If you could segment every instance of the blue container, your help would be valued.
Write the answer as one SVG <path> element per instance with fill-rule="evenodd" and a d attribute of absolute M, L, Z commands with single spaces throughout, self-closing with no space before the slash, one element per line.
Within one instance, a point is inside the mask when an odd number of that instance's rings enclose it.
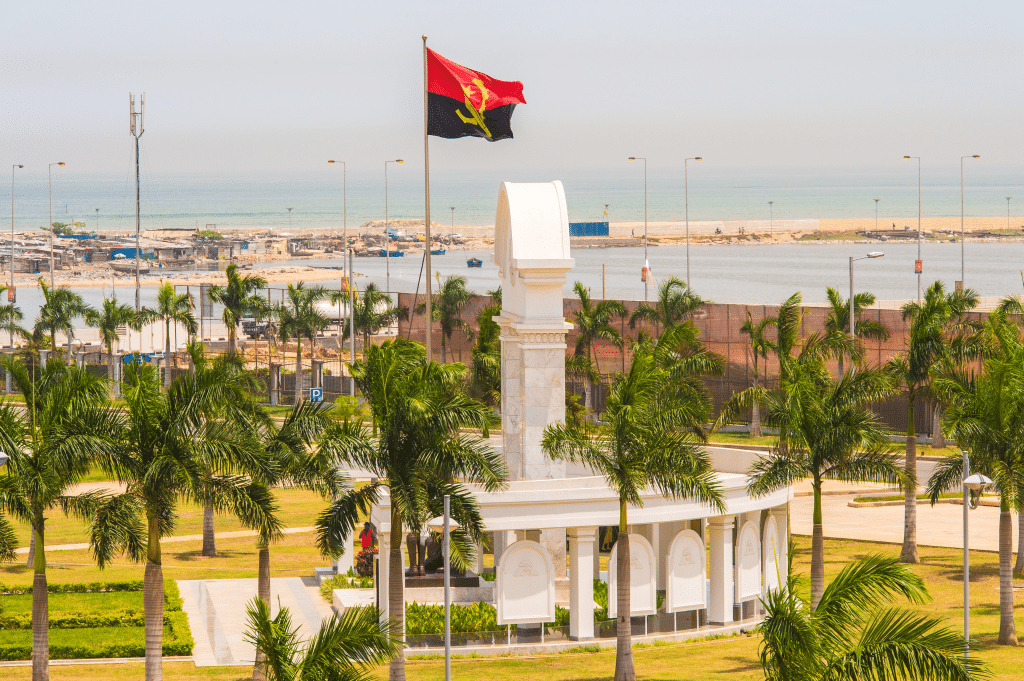
<path fill-rule="evenodd" d="M 572 223 L 572 221 L 569 225 L 571 237 L 582 237 L 605 236 L 609 236 L 609 222 L 580 222 Z"/>

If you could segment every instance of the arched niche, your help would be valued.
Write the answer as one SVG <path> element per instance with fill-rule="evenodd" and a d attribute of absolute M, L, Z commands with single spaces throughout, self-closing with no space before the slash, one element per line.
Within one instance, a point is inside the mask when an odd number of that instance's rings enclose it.
<path fill-rule="evenodd" d="M 656 614 L 657 610 L 656 581 L 656 562 L 653 548 L 646 538 L 637 534 L 629 534 L 630 558 L 630 598 L 631 616 Z M 608 613 L 611 618 L 617 617 L 617 555 L 618 541 L 610 553 L 609 564 Z"/>
<path fill-rule="evenodd" d="M 514 543 L 503 552 L 496 573 L 496 604 L 498 624 L 522 624 L 555 621 L 555 575 L 553 563 L 546 549 L 536 541 L 521 540 Z"/>
<path fill-rule="evenodd" d="M 687 529 L 679 532 L 671 543 L 666 559 L 666 587 L 665 612 L 675 612 L 706 608 L 706 552 L 704 544 L 699 534 L 692 530 Z"/>
<path fill-rule="evenodd" d="M 747 521 L 740 530 L 736 544 L 735 569 L 735 582 L 736 600 L 740 601 L 759 596 L 761 592 L 761 562 L 760 539 L 757 526 L 752 521 Z"/>
<path fill-rule="evenodd" d="M 762 549 L 763 555 L 763 590 L 765 594 L 770 590 L 777 590 L 786 582 L 788 570 L 786 548 L 783 544 L 777 520 L 774 515 L 768 515 L 763 531 Z"/>

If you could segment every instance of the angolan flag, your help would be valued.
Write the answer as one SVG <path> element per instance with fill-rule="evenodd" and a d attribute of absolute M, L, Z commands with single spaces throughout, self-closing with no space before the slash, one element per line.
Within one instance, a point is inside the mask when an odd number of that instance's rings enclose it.
<path fill-rule="evenodd" d="M 456 138 L 468 136 L 482 137 L 490 141 L 512 138 L 511 117 L 516 104 L 525 104 L 522 82 L 497 80 L 483 73 L 466 68 L 443 57 L 428 48 L 427 67 L 428 79 L 428 134 L 444 138 Z"/>

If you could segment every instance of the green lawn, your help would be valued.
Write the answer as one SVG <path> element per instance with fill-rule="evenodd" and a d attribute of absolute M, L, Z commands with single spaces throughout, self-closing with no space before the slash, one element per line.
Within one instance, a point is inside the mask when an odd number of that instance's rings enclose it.
<path fill-rule="evenodd" d="M 768 436 L 757 438 L 751 438 L 748 433 L 736 432 L 716 432 L 711 437 L 711 444 L 728 444 L 743 445 L 776 446 L 777 438 L 773 436 Z M 958 449 L 952 444 L 942 449 L 935 449 L 929 444 L 918 444 L 917 451 L 917 456 L 945 456 L 959 453 Z M 899 453 L 904 448 L 902 443 L 894 443 Z"/>
<path fill-rule="evenodd" d="M 141 591 L 131 592 L 82 593 L 48 593 L 49 612 L 51 618 L 64 615 L 71 615 L 84 613 L 111 614 L 122 611 L 143 612 L 143 595 Z M 8 616 L 32 613 L 32 594 L 0 595 L 0 607 L 3 615 Z"/>

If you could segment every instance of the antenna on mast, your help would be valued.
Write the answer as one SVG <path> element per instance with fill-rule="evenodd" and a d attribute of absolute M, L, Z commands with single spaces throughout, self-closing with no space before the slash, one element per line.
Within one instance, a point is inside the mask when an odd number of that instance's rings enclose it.
<path fill-rule="evenodd" d="M 136 102 L 134 94 L 130 92 L 130 134 L 134 137 L 135 143 L 136 197 L 136 248 L 135 259 L 136 263 L 135 274 L 136 285 L 135 306 L 136 312 L 141 312 L 140 267 L 141 252 L 140 250 L 140 166 L 139 139 L 144 132 L 144 121 L 145 93 L 142 93 L 139 99 L 139 107 L 136 111 Z"/>

